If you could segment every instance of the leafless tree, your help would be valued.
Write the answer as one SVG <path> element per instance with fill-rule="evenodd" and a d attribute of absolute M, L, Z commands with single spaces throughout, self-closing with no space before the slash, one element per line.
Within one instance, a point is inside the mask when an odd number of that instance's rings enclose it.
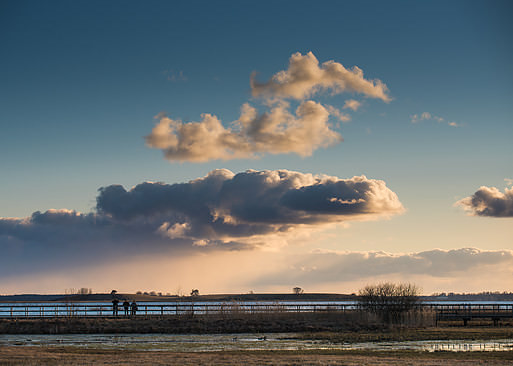
<path fill-rule="evenodd" d="M 298 287 L 294 287 L 293 289 L 293 293 L 297 295 L 303 294 L 304 292 L 304 290 L 302 288 Z"/>
<path fill-rule="evenodd" d="M 415 308 L 420 302 L 419 295 L 421 290 L 415 284 L 407 283 L 393 284 L 395 283 L 386 282 L 375 285 L 368 285 L 359 291 L 358 303 L 361 309 L 379 315 L 383 321 L 390 322 L 397 322 L 402 314 Z"/>
<path fill-rule="evenodd" d="M 197 289 L 192 289 L 190 295 L 193 296 L 199 296 L 199 290 Z"/>

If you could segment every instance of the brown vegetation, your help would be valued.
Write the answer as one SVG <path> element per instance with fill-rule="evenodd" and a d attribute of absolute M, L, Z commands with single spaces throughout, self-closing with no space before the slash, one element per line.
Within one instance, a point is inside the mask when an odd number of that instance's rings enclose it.
<path fill-rule="evenodd" d="M 390 325 L 382 323 L 374 314 L 357 311 L 338 312 L 334 311 L 303 313 L 283 312 L 278 310 L 254 314 L 249 314 L 232 308 L 224 313 L 203 315 L 187 314 L 176 316 L 140 316 L 128 318 L 84 318 L 76 317 L 62 318 L 20 319 L 16 320 L 6 319 L 0 319 L 0 333 L 7 334 L 55 334 L 78 333 L 173 333 L 177 334 L 194 333 L 236 333 L 259 332 L 306 332 L 374 330 L 387 329 Z M 422 313 L 418 312 L 405 317 L 403 326 L 409 326 L 413 327 L 434 325 L 434 316 L 430 313 Z"/>
<path fill-rule="evenodd" d="M 513 360 L 513 352 L 490 352 L 454 353 L 448 352 L 426 353 L 402 351 L 398 352 L 369 352 L 347 351 L 326 352 L 320 351 L 307 352 L 297 351 L 282 351 L 278 352 L 266 351 L 220 352 L 183 353 L 160 351 L 128 351 L 89 349 L 73 347 L 0 347 L 0 364 L 5 365 L 137 365 L 240 365 L 248 366 L 259 365 L 275 365 L 279 366 L 290 365 L 345 365 L 350 366 L 363 365 L 372 365 L 381 366 L 388 365 L 409 366 L 462 365 L 468 366 L 481 365 L 510 365 Z"/>

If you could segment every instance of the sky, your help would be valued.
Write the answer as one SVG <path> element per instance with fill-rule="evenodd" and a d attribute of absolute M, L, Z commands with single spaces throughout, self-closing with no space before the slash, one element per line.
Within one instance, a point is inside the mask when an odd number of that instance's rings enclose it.
<path fill-rule="evenodd" d="M 98 292 L 156 291 L 185 295 L 195 288 L 204 293 L 291 292 L 296 285 L 308 292 L 353 293 L 365 285 L 386 281 L 416 283 L 424 293 L 448 292 L 513 291 L 513 42 L 512 3 L 508 1 L 277 1 L 148 1 L 6 1 L 0 2 L 0 132 L 0 294 L 29 293 L 62 293 L 65 289 L 86 287 Z"/>

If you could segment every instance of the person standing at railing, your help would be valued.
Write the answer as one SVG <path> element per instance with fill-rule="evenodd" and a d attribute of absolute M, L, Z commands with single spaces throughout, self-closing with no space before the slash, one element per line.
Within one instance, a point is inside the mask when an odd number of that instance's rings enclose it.
<path fill-rule="evenodd" d="M 133 300 L 133 302 L 131 304 L 131 315 L 134 315 L 135 316 L 138 309 L 137 304 L 135 300 Z"/>
<path fill-rule="evenodd" d="M 130 303 L 129 303 L 128 299 L 125 299 L 123 303 L 124 311 L 125 316 L 128 316 L 129 314 Z"/>
<path fill-rule="evenodd" d="M 119 300 L 116 298 L 115 297 L 112 301 L 113 307 L 113 316 L 118 316 L 118 308 Z"/>

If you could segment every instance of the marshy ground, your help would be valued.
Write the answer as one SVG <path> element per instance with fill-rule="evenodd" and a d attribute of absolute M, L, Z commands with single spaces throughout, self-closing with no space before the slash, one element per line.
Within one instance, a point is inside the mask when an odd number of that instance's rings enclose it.
<path fill-rule="evenodd" d="M 513 364 L 513 351 L 463 352 L 426 352 L 406 350 L 375 351 L 359 350 L 327 350 L 323 349 L 297 350 L 254 350 L 199 352 L 179 352 L 153 349 L 142 344 L 129 348 L 105 348 L 100 345 L 89 347 L 78 345 L 66 345 L 0 346 L 0 365 L 179 365 L 391 365 L 509 365 Z M 290 334 L 291 338 L 300 340 L 325 341 L 336 343 L 411 341 L 438 340 L 478 340 L 513 339 L 513 327 L 498 328 L 488 327 L 466 328 L 447 327 L 449 328 L 392 329 L 384 331 L 334 332 L 321 332 Z"/>

